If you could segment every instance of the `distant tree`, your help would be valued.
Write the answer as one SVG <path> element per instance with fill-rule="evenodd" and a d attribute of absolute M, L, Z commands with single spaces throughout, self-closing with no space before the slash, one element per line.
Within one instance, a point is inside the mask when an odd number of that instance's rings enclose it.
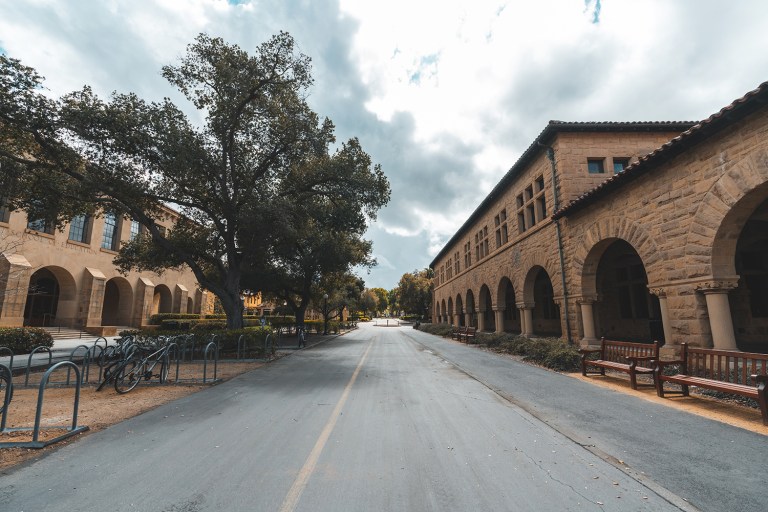
<path fill-rule="evenodd" d="M 388 308 L 388 291 L 383 288 L 377 287 L 370 290 L 375 294 L 377 298 L 377 302 L 376 309 L 380 315 L 384 313 Z"/>
<path fill-rule="evenodd" d="M 333 157 L 328 148 L 335 141 L 330 120 L 321 121 L 304 100 L 312 81 L 309 57 L 295 52 L 293 38 L 282 32 L 258 47 L 252 55 L 219 39 L 200 34 L 177 65 L 163 67 L 163 76 L 182 93 L 200 113 L 201 127 L 168 99 L 149 103 L 132 94 L 114 94 L 105 102 L 88 87 L 53 101 L 41 93 L 43 79 L 33 69 L 0 54 L 0 167 L 0 188 L 13 206 L 25 209 L 34 217 L 61 220 L 84 211 L 107 210 L 129 216 L 144 225 L 148 233 L 125 245 L 115 261 L 121 268 L 157 271 L 187 265 L 200 283 L 220 299 L 230 329 L 242 327 L 241 279 L 245 268 L 264 262 L 264 245 L 274 239 L 272 223 L 260 223 L 253 205 L 265 210 L 280 208 L 278 191 L 301 197 L 320 196 L 333 203 L 349 193 L 342 174 L 333 173 L 346 159 L 365 158 L 356 140 L 351 140 Z M 172 230 L 164 234 L 155 222 L 163 215 L 162 204 L 175 204 L 183 215 Z M 379 182 L 386 182 L 379 168 L 371 171 L 365 161 L 354 168 L 376 175 Z M 303 176 L 312 174 L 316 179 L 302 181 Z M 357 191 L 358 196 L 369 194 L 369 190 Z"/>
<path fill-rule="evenodd" d="M 324 275 L 313 289 L 312 298 L 312 304 L 314 309 L 321 312 L 325 325 L 335 319 L 340 319 L 345 308 L 349 311 L 357 309 L 359 296 L 364 287 L 364 281 L 350 272 L 343 272 Z"/>
<path fill-rule="evenodd" d="M 370 289 L 366 289 L 361 294 L 358 306 L 365 316 L 369 316 L 368 314 L 369 312 L 375 315 L 377 308 L 377 297 L 375 293 Z"/>
<path fill-rule="evenodd" d="M 388 306 L 390 311 L 393 315 L 398 316 L 400 311 L 399 300 L 399 291 L 398 287 L 388 291 L 387 298 Z"/>
<path fill-rule="evenodd" d="M 434 275 L 431 269 L 427 268 L 422 270 L 416 270 L 413 272 L 404 274 L 399 281 L 398 290 L 398 303 L 400 307 L 406 313 L 419 315 L 423 318 L 428 318 L 432 300 L 433 282 Z"/>

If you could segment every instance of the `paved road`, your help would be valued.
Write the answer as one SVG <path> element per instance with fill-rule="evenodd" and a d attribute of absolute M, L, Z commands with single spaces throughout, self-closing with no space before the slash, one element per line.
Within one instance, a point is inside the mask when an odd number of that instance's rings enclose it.
<path fill-rule="evenodd" d="M 409 329 L 367 326 L 348 334 L 87 437 L 52 454 L 0 477 L 0 509 L 4 512 L 62 510 L 93 511 L 325 511 L 610 510 L 635 511 L 696 510 L 669 490 L 669 481 L 652 472 L 637 479 L 605 460 L 602 450 L 634 466 L 637 449 L 623 456 L 622 436 L 583 428 L 581 416 L 561 410 L 560 398 L 547 397 L 542 408 L 525 401 L 531 397 L 493 386 L 522 406 L 515 405 L 456 367 L 452 359 L 466 370 L 488 357 L 492 382 L 497 377 L 513 388 L 531 384 L 540 391 L 551 385 L 568 389 L 584 383 L 454 344 Z M 645 443 L 650 425 L 660 424 L 667 434 L 666 417 L 651 421 L 642 415 L 631 427 Z M 713 501 L 693 500 L 704 510 L 737 510 L 741 495 L 726 508 L 709 508 Z M 576 401 L 578 407 L 590 402 L 594 386 L 584 385 L 586 394 Z M 689 433 L 717 429 L 694 419 Z M 712 460 L 708 462 L 721 471 L 737 464 Z M 587 437 L 594 432 L 590 450 L 573 440 Z M 523 409 L 553 422 L 565 436 Z M 735 433 L 722 426 L 720 443 Z M 665 414 L 681 414 L 668 408 Z"/>

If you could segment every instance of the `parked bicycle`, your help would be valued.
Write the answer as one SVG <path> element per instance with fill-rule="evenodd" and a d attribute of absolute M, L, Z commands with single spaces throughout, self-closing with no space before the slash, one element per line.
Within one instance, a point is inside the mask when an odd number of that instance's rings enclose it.
<path fill-rule="evenodd" d="M 121 394 L 127 393 L 134 389 L 142 380 L 147 381 L 153 378 L 158 378 L 160 383 L 164 383 L 167 379 L 170 366 L 169 350 L 170 344 L 166 343 L 156 350 L 139 347 L 126 359 L 120 367 L 115 370 L 114 377 L 114 387 L 117 392 Z M 159 365 L 158 373 L 153 373 L 155 369 Z"/>

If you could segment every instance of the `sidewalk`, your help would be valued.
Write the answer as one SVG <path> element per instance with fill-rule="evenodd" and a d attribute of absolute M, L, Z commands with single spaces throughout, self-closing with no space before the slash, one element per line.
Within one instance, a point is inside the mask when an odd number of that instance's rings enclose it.
<path fill-rule="evenodd" d="M 92 339 L 86 339 L 75 338 L 71 339 L 55 339 L 51 352 L 50 358 L 54 363 L 70 359 L 73 351 L 79 347 L 87 347 L 85 348 L 80 348 L 75 355 L 81 356 L 88 349 L 92 347 L 96 344 L 96 340 Z M 19 354 L 13 356 L 13 369 L 26 368 L 30 363 L 30 354 Z M 31 366 L 37 366 L 47 365 L 49 358 L 48 352 L 40 352 L 32 355 Z M 99 339 L 98 344 L 104 348 L 104 339 L 106 339 L 108 345 L 114 345 L 118 335 Z M 4 356 L 0 358 L 0 363 L 8 367 L 11 360 L 10 356 Z"/>

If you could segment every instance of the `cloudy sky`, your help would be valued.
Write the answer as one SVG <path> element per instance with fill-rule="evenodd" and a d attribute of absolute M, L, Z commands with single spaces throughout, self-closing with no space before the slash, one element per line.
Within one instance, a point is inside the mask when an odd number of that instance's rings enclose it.
<path fill-rule="evenodd" d="M 0 0 L 0 50 L 39 70 L 54 96 L 91 84 L 98 94 L 133 91 L 147 99 L 173 98 L 182 101 L 159 74 L 162 65 L 175 62 L 197 34 L 203 31 L 250 50 L 280 30 L 288 31 L 312 60 L 315 83 L 309 101 L 317 112 L 334 120 L 340 141 L 356 135 L 375 162 L 381 164 L 392 185 L 392 200 L 368 231 L 379 265 L 364 277 L 369 287 L 394 288 L 402 273 L 426 267 L 448 239 L 550 120 L 581 121 L 702 120 L 768 79 L 768 6 L 764 0 L 508 0 Z"/>

